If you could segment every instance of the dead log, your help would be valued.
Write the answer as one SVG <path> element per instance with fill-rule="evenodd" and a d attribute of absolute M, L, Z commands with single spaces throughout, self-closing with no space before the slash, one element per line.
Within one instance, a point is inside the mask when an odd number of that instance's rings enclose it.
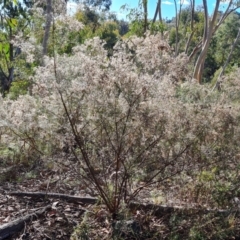
<path fill-rule="evenodd" d="M 239 209 L 212 209 L 187 207 L 175 206 L 160 205 L 152 204 L 147 204 L 136 202 L 129 202 L 128 207 L 131 211 L 142 210 L 145 212 L 150 212 L 154 215 L 158 217 L 162 217 L 169 214 L 176 213 L 180 213 L 188 215 L 191 214 L 205 214 L 214 213 L 218 215 L 223 215 L 227 216 L 233 212 L 236 214 L 240 214 Z M 24 196 L 38 198 L 58 198 L 64 200 L 66 200 L 72 202 L 81 202 L 85 204 L 93 204 L 97 203 L 97 198 L 91 197 L 76 196 L 64 194 L 55 193 L 33 192 L 9 192 L 6 194 L 14 196 Z"/>
<path fill-rule="evenodd" d="M 97 198 L 91 197 L 76 196 L 64 194 L 57 193 L 53 193 L 35 192 L 8 192 L 7 195 L 16 196 L 23 196 L 37 198 L 56 198 L 69 201 L 70 202 L 80 202 L 86 204 L 94 204 L 97 202 Z"/>
<path fill-rule="evenodd" d="M 49 205 L 39 210 L 25 216 L 17 219 L 13 221 L 0 226 L 0 240 L 1 240 L 5 239 L 18 232 L 22 230 L 26 223 L 27 223 L 30 221 L 37 219 L 37 217 L 41 215 L 46 211 L 51 209 L 51 205 Z"/>

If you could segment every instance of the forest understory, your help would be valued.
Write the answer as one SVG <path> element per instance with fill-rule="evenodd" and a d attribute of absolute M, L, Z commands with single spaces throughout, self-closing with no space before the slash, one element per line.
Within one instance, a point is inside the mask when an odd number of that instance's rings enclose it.
<path fill-rule="evenodd" d="M 98 194 L 85 185 L 76 170 L 79 166 L 73 155 L 63 153 L 46 160 L 38 159 L 32 167 L 22 164 L 12 166 L 1 159 L 0 204 L 1 213 L 0 220 L 0 239 L 73 239 L 153 239 L 239 239 L 240 233 L 240 215 L 237 201 L 228 209 L 209 208 L 206 204 L 202 206 L 191 198 L 190 193 L 179 195 L 179 189 L 184 190 L 184 186 L 170 186 L 166 192 L 166 184 L 159 184 L 145 189 L 141 194 L 122 210 L 121 214 L 114 222 L 105 205 L 99 201 Z M 168 193 L 170 197 L 164 198 L 163 192 Z"/>

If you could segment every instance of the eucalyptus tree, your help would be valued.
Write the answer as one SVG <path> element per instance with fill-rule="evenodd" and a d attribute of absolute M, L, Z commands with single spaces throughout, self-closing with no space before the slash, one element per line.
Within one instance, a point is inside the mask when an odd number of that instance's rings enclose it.
<path fill-rule="evenodd" d="M 238 12 L 235 12 L 229 15 L 229 16 L 219 29 L 215 36 L 217 44 L 216 46 L 215 57 L 216 61 L 219 66 L 219 67 L 223 66 L 227 59 L 228 54 L 231 50 L 232 46 L 234 43 L 240 27 L 240 16 Z M 235 44 L 235 47 L 233 52 L 232 53 L 231 60 L 232 64 L 235 63 L 240 63 L 239 57 L 240 53 L 240 48 L 239 44 Z"/>
<path fill-rule="evenodd" d="M 236 11 L 240 6 L 240 0 L 216 0 L 212 12 L 209 11 L 210 5 L 213 3 L 206 0 L 202 0 L 201 9 L 196 9 L 196 0 L 189 0 L 189 5 L 188 9 L 189 13 L 188 20 L 189 28 L 187 32 L 186 30 L 185 52 L 189 57 L 189 61 L 194 61 L 194 65 L 193 78 L 197 80 L 201 84 L 203 77 L 204 67 L 211 41 L 213 37 L 216 33 L 219 28 L 224 22 L 232 12 Z M 179 54 L 180 36 L 180 22 L 182 17 L 182 13 L 186 15 L 185 9 L 182 8 L 183 1 L 178 1 L 174 0 L 174 4 L 176 15 L 174 19 L 175 27 L 174 35 L 175 43 L 175 55 Z M 199 40 L 191 50 L 190 47 L 193 43 L 193 39 L 196 32 L 198 22 L 195 20 L 196 16 L 196 12 L 202 12 L 203 16 L 203 31 L 202 36 L 198 36 Z M 156 21 L 157 13 L 161 15 L 160 10 L 161 12 L 161 1 L 158 0 L 157 2 L 155 14 L 152 22 Z M 224 4 L 225 8 L 221 8 L 222 4 Z"/>
<path fill-rule="evenodd" d="M 143 10 L 144 20 L 143 25 L 144 29 L 144 33 L 147 31 L 148 27 L 148 0 L 142 0 Z"/>
<path fill-rule="evenodd" d="M 46 55 L 47 55 L 47 49 L 48 43 L 50 32 L 51 25 L 52 21 L 52 9 L 53 11 L 52 4 L 52 0 L 46 0 L 46 17 L 45 30 L 43 40 L 42 47 L 43 45 L 43 53 L 42 51 L 43 56 Z"/>
<path fill-rule="evenodd" d="M 197 80 L 200 84 L 202 81 L 204 66 L 211 40 L 214 35 L 218 29 L 222 24 L 227 17 L 233 12 L 240 7 L 240 3 L 239 1 L 229 0 L 231 1 L 226 1 L 216 0 L 216 1 L 212 15 L 210 17 L 209 10 L 208 11 L 210 2 L 208 4 L 206 0 L 203 0 L 204 22 L 204 32 L 201 40 L 197 46 L 195 48 L 190 56 L 190 60 L 194 53 L 200 52 L 199 53 L 199 55 L 194 66 L 193 78 Z M 221 16 L 219 18 L 220 4 L 225 1 L 226 6 L 226 10 L 222 12 Z"/>
<path fill-rule="evenodd" d="M 46 0 L 46 3 L 45 1 L 39 4 L 44 8 L 45 22 L 44 33 L 42 45 L 43 49 L 42 54 L 43 56 L 48 54 L 48 43 L 50 35 L 51 28 L 54 17 L 55 17 L 58 15 L 65 15 L 67 11 L 66 8 L 66 4 L 68 0 L 64 1 L 65 0 L 55 0 L 57 1 L 50 0 Z"/>

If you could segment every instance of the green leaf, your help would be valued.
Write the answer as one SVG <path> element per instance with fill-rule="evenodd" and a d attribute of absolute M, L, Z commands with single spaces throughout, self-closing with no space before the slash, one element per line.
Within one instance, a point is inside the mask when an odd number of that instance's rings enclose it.
<path fill-rule="evenodd" d="M 12 28 L 16 27 L 18 23 L 17 19 L 12 18 L 11 17 L 8 21 L 9 26 Z"/>
<path fill-rule="evenodd" d="M 10 53 L 9 52 L 9 44 L 6 44 L 6 43 L 2 45 L 3 52 L 6 54 Z"/>

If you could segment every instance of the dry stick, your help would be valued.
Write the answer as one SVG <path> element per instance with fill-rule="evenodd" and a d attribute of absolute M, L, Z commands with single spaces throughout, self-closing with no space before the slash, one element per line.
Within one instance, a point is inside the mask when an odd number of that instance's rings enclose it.
<path fill-rule="evenodd" d="M 58 87 L 57 89 L 66 114 L 71 127 L 72 132 L 75 138 L 75 140 L 82 154 L 84 160 L 88 168 L 90 173 L 91 179 L 94 183 L 100 195 L 104 201 L 110 212 L 114 209 L 113 208 L 111 205 L 111 202 L 109 198 L 109 197 L 101 186 L 98 182 L 98 180 L 96 177 L 92 167 L 91 164 L 89 157 L 85 149 L 85 145 L 83 140 L 81 136 L 77 131 L 73 122 L 71 118 L 67 107 L 63 98 L 63 96 L 61 91 Z M 53 17 L 53 40 L 54 60 L 54 73 L 56 82 L 59 83 L 57 73 L 57 66 L 55 52 L 55 37 L 54 33 L 55 29 L 55 21 Z M 54 16 L 54 9 L 52 9 L 53 13 Z"/>
<path fill-rule="evenodd" d="M 121 199 L 122 189 L 123 191 L 122 187 L 126 179 L 122 178 L 122 182 L 120 184 L 120 189 L 119 186 L 119 175 L 120 165 L 123 165 L 123 159 L 121 158 L 121 154 L 123 150 L 123 147 L 124 137 L 127 130 L 127 123 L 132 113 L 132 112 L 134 105 L 141 96 L 143 92 L 143 89 L 130 104 L 129 102 L 129 107 L 126 115 L 123 129 L 120 136 L 118 136 L 118 131 L 116 119 L 115 122 L 117 138 L 117 141 L 120 141 L 120 143 L 117 149 L 116 155 L 117 153 L 116 160 L 116 167 L 115 172 L 116 170 L 115 181 L 114 202 L 114 210 L 115 210 L 119 207 Z"/>
<path fill-rule="evenodd" d="M 165 169 L 166 167 L 170 165 L 178 159 L 178 157 L 182 155 L 191 145 L 192 144 L 188 144 L 181 152 L 177 154 L 177 156 L 173 158 L 171 162 L 169 162 L 166 166 L 165 164 L 165 168 L 158 171 L 147 181 L 146 182 L 143 186 L 139 187 L 136 189 L 134 191 L 131 195 L 130 199 L 128 200 L 130 201 L 143 189 L 160 181 L 156 180 L 158 181 L 153 181 L 155 177 L 156 177 L 162 173 Z M 181 172 L 182 170 L 180 169 L 170 176 L 167 176 L 166 179 L 167 179 L 174 176 L 175 175 Z M 160 180 L 162 180 L 162 181 L 166 178 L 164 178 Z"/>
<path fill-rule="evenodd" d="M 69 201 L 74 202 L 81 202 L 85 204 L 94 204 L 97 202 L 97 198 L 92 197 L 76 196 L 64 194 L 56 193 L 35 192 L 8 192 L 7 195 L 16 196 L 22 196 L 40 198 L 58 198 Z"/>
<path fill-rule="evenodd" d="M 125 164 L 123 160 L 123 164 L 122 162 L 124 169 L 124 175 L 123 175 L 121 183 L 119 189 L 119 193 L 118 206 L 120 203 L 120 198 L 122 198 L 122 195 L 124 200 L 126 203 L 127 191 L 127 183 L 129 179 L 129 174 L 127 170 L 127 166 L 126 168 Z"/>
<path fill-rule="evenodd" d="M 174 212 L 174 209 L 179 209 L 189 211 L 193 210 L 200 211 L 208 213 L 209 212 L 226 213 L 230 213 L 234 210 L 232 209 L 216 209 L 196 208 L 192 208 L 186 207 L 188 208 L 176 206 L 171 206 L 154 204 L 138 203 L 140 202 L 129 201 L 128 206 L 131 210 L 135 208 L 140 209 L 149 210 L 158 209 L 162 209 L 162 211 L 165 211 L 165 209 L 172 209 Z M 81 201 L 83 203 L 90 204 L 94 204 L 97 202 L 97 198 L 89 197 L 75 196 L 62 194 L 54 193 L 50 193 L 46 196 L 53 198 L 60 198 L 69 201 L 73 201 L 73 202 L 77 201 Z M 6 194 L 8 195 L 17 196 L 24 197 L 22 196 L 33 197 L 44 197 L 47 195 L 43 192 L 10 192 Z M 39 215 L 48 210 L 51 209 L 51 205 L 49 205 L 44 208 L 29 215 Z M 9 224 L 5 224 L 1 226 L 0 227 L 0 237 L 1 235 L 1 230 L 4 226 Z M 240 211 L 236 209 L 235 209 L 234 211 Z"/>
<path fill-rule="evenodd" d="M 120 184 L 120 187 L 118 187 L 118 169 L 116 169 L 115 189 L 115 196 L 118 196 L 117 200 L 115 197 L 115 203 L 114 203 L 116 208 L 118 207 L 120 203 L 121 197 L 124 191 L 123 190 L 125 190 L 125 196 L 124 200 L 126 200 L 126 187 L 124 188 L 124 184 L 127 185 L 127 181 L 129 177 L 129 174 L 127 173 L 127 169 L 124 163 L 124 161 L 125 160 L 121 159 L 120 155 L 122 151 L 122 146 L 123 140 L 122 140 L 126 131 L 126 124 L 131 114 L 133 106 L 137 100 L 138 100 L 142 93 L 142 90 L 137 96 L 133 102 L 131 104 L 128 110 L 128 114 L 127 112 L 124 128 L 123 131 L 121 135 L 120 145 L 118 153 L 118 158 L 116 159 L 120 162 L 116 164 L 118 165 L 120 163 L 123 165 L 124 169 L 124 175 Z M 127 151 L 131 148 L 129 146 L 129 148 Z M 141 154 L 145 152 L 144 150 Z M 117 193 L 118 190 L 118 195 Z"/>
<path fill-rule="evenodd" d="M 107 136 L 109 142 L 112 147 L 112 148 L 114 152 L 116 156 L 117 154 L 117 150 L 115 146 L 114 145 L 114 144 L 111 139 L 110 134 L 108 131 L 108 130 L 104 122 L 102 121 L 103 126 L 103 130 L 104 130 Z M 118 133 L 116 124 L 116 120 L 115 122 L 116 131 L 117 139 L 117 143 L 118 141 Z M 114 160 L 114 164 L 116 162 L 116 167 L 118 166 L 118 161 L 115 161 Z M 104 177 L 106 184 L 107 182 L 106 177 L 106 173 Z M 117 174 L 117 172 L 115 167 L 116 176 Z M 107 190 L 109 194 L 109 187 Z M 114 203 L 114 210 L 115 208 L 115 201 Z M 116 196 L 116 195 L 117 194 L 113 195 Z M 115 181 L 116 183 L 116 178 Z"/>
<path fill-rule="evenodd" d="M 117 152 L 117 150 L 114 145 L 112 141 L 109 133 L 103 121 L 102 120 L 103 125 L 103 129 L 107 135 L 109 141 L 111 146 L 112 146 L 112 148 L 115 153 Z"/>
<path fill-rule="evenodd" d="M 59 90 L 60 97 L 66 114 L 70 124 L 72 132 L 75 138 L 75 140 L 78 146 L 79 147 L 84 160 L 89 170 L 89 172 L 94 183 L 100 195 L 104 201 L 110 212 L 111 212 L 115 209 L 114 208 L 111 204 L 111 201 L 109 197 L 99 183 L 93 170 L 88 154 L 85 149 L 85 145 L 83 140 L 80 134 L 78 134 L 77 130 L 76 130 L 69 113 L 68 110 L 68 109 L 62 95 L 61 91 Z"/>
<path fill-rule="evenodd" d="M 212 212 L 219 213 L 230 213 L 234 211 L 239 211 L 239 209 L 218 209 L 196 208 L 192 208 L 186 207 L 188 208 L 177 206 L 172 206 L 153 204 L 149 204 L 132 201 L 128 202 L 128 206 L 131 210 L 136 209 L 142 209 L 145 211 L 152 210 L 156 211 L 157 210 L 162 211 L 162 213 L 169 210 L 174 213 L 174 210 L 191 211 L 198 211 L 208 213 Z M 97 198 L 89 197 L 75 196 L 62 194 L 54 193 L 50 193 L 46 196 L 53 198 L 60 198 L 69 201 L 74 201 L 72 202 L 80 201 L 83 203 L 90 204 L 94 204 L 97 202 Z M 33 197 L 44 197 L 47 195 L 43 192 L 10 192 L 6 194 L 8 195 L 17 196 L 24 197 L 22 196 Z M 44 208 L 29 215 L 39 215 L 48 210 L 51 209 L 51 205 L 49 205 Z M 1 226 L 0 227 L 0 237 L 1 235 L 1 230 L 8 223 Z"/>
<path fill-rule="evenodd" d="M 21 135 L 17 133 L 17 132 L 12 129 L 9 128 L 10 130 L 11 131 L 24 142 L 26 142 L 24 141 L 30 140 L 28 141 L 30 145 L 33 149 L 34 149 L 39 153 L 42 155 L 44 154 L 37 148 L 35 143 L 34 142 L 33 138 L 29 136 L 29 135 L 25 133 L 26 137 L 27 136 L 27 140 L 26 139 L 26 138 L 22 137 L 21 136 Z"/>
<path fill-rule="evenodd" d="M 48 210 L 52 209 L 50 204 L 42 209 L 34 212 L 23 217 L 17 219 L 11 222 L 0 226 L 0 240 L 2 240 L 8 238 L 15 233 L 21 230 L 25 226 L 25 222 L 26 223 L 37 218 L 37 217 L 41 215 Z"/>
<path fill-rule="evenodd" d="M 76 168 L 75 170 L 80 177 L 81 177 L 92 184 L 94 186 L 95 186 L 94 184 L 94 180 L 93 182 L 92 178 L 89 178 L 85 176 L 79 172 L 76 171 Z M 80 165 L 81 168 L 86 172 L 84 169 L 84 168 L 81 163 L 81 162 L 76 153 L 74 149 L 72 148 L 71 147 L 71 151 L 77 160 Z"/>
<path fill-rule="evenodd" d="M 239 208 L 223 209 L 213 209 L 188 207 L 160 205 L 154 204 L 149 204 L 130 201 L 127 206 L 131 211 L 142 210 L 145 212 L 150 212 L 154 215 L 158 217 L 162 217 L 173 213 L 180 212 L 184 214 L 207 214 L 212 213 L 217 214 L 223 216 L 227 216 L 232 213 L 239 214 Z M 48 210 L 51 209 L 51 205 L 49 205 L 44 208 L 40 210 L 11 222 L 0 226 L 0 240 L 2 240 L 8 237 L 17 231 L 20 231 L 24 227 L 24 223 L 34 219 Z M 88 204 L 92 204 L 96 203 L 97 199 L 89 197 L 88 198 L 82 197 L 72 196 L 61 194 L 57 194 L 51 193 L 53 194 L 47 194 L 52 197 L 63 197 L 67 196 L 66 200 L 81 200 L 82 202 L 88 199 Z M 43 198 L 45 195 L 45 193 L 40 193 L 16 192 L 8 193 L 8 194 L 22 196 L 39 196 L 39 193 Z"/>

